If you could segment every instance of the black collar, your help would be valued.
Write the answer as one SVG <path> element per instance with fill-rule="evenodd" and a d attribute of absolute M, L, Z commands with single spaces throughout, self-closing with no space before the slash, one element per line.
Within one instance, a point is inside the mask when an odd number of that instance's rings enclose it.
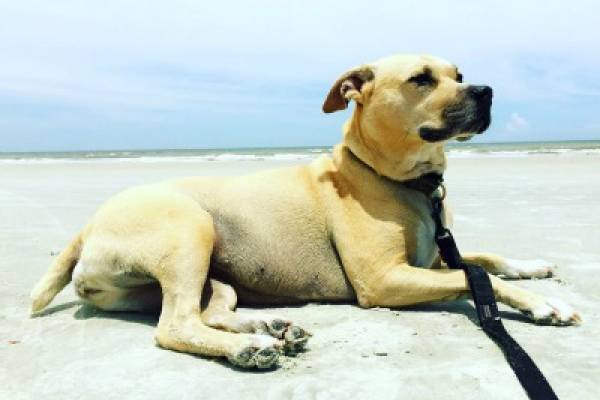
<path fill-rule="evenodd" d="M 398 181 L 380 174 L 371 166 L 358 157 L 349 147 L 345 146 L 345 147 L 352 158 L 372 171 L 376 174 L 386 179 L 402 185 L 410 189 L 418 191 L 422 193 L 428 198 L 443 184 L 443 177 L 441 174 L 434 172 L 424 174 L 416 178 L 404 181 Z"/>
<path fill-rule="evenodd" d="M 416 190 L 422 192 L 426 197 L 431 197 L 434 192 L 442 185 L 443 181 L 443 175 L 433 172 L 431 172 L 410 180 L 400 182 L 401 184 L 410 189 Z"/>

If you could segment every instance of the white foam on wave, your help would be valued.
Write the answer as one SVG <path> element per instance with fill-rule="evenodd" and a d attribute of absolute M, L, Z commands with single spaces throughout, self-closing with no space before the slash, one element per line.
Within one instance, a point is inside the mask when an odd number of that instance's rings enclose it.
<path fill-rule="evenodd" d="M 183 163 L 216 162 L 273 161 L 293 161 L 310 160 L 319 156 L 321 154 L 282 153 L 265 155 L 257 154 L 218 154 L 191 156 L 161 156 L 117 157 L 111 154 L 111 157 L 62 158 L 58 157 L 54 158 L 50 157 L 32 158 L 8 158 L 0 159 L 0 164 L 45 164 L 68 163 Z"/>
<path fill-rule="evenodd" d="M 532 153 L 525 151 L 493 151 L 485 152 L 474 150 L 454 150 L 454 149 L 447 152 L 448 157 L 455 158 L 473 158 L 488 157 L 503 158 L 522 157 L 526 157 Z"/>
<path fill-rule="evenodd" d="M 550 156 L 573 155 L 590 155 L 588 156 L 600 155 L 600 149 L 596 148 L 592 149 L 571 149 L 567 148 L 545 149 L 514 150 L 506 150 L 484 151 L 469 149 L 451 149 L 447 151 L 447 156 L 454 158 L 466 158 L 485 157 L 504 158 L 525 157 L 533 155 L 546 155 Z"/>

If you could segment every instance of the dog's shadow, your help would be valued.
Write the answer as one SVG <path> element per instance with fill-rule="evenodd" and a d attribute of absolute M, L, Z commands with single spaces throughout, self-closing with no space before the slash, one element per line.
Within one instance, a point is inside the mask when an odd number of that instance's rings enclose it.
<path fill-rule="evenodd" d="M 434 303 L 404 307 L 395 310 L 402 312 L 412 312 L 439 313 L 445 312 L 453 314 L 461 314 L 468 318 L 472 323 L 478 326 L 479 322 L 475 307 L 472 304 L 465 300 L 460 300 L 456 301 L 453 301 Z M 500 317 L 504 320 L 518 321 L 520 322 L 531 323 L 530 319 L 526 316 L 516 311 L 510 311 L 499 310 Z"/>
<path fill-rule="evenodd" d="M 94 318 L 109 319 L 113 319 L 142 324 L 149 326 L 157 326 L 160 314 L 160 310 L 149 312 L 130 312 L 104 311 L 94 306 L 81 301 L 72 301 L 48 308 L 34 316 L 36 318 L 43 317 L 78 306 L 80 306 L 73 315 L 76 320 L 85 320 Z M 463 315 L 476 325 L 480 325 L 474 305 L 465 300 L 458 300 L 452 301 L 410 306 L 392 309 L 399 312 L 411 312 L 434 313 L 439 314 L 444 312 Z M 527 323 L 532 323 L 529 318 L 521 313 L 514 311 L 507 311 L 501 310 L 500 315 L 502 319 Z M 249 306 L 245 305 L 244 308 L 254 308 L 264 309 L 269 308 L 264 306 Z M 298 305 L 289 305 L 290 308 L 299 307 Z"/>
<path fill-rule="evenodd" d="M 160 310 L 148 312 L 130 312 L 104 311 L 92 305 L 79 301 L 73 301 L 51 307 L 35 315 L 36 318 L 43 317 L 78 306 L 80 307 L 73 314 L 75 319 L 80 320 L 85 320 L 94 318 L 109 319 L 114 319 L 129 322 L 138 323 L 150 326 L 156 326 L 160 315 Z M 480 325 L 474 305 L 465 300 L 452 301 L 393 308 L 396 312 L 415 312 L 434 313 L 438 314 L 444 312 L 463 315 L 476 325 Z M 532 323 L 529 318 L 521 313 L 514 311 L 507 311 L 501 310 L 500 315 L 502 319 L 527 323 Z M 244 305 L 244 308 L 259 309 L 268 309 L 264 305 L 258 306 L 248 305 Z M 286 307 L 294 308 L 299 306 L 295 304 Z"/>
<path fill-rule="evenodd" d="M 51 315 L 53 314 L 79 305 L 80 306 L 84 304 L 83 302 L 79 301 L 71 301 L 69 302 L 50 307 L 47 308 L 42 311 L 39 312 L 32 315 L 32 318 L 39 318 Z"/>
<path fill-rule="evenodd" d="M 46 309 L 41 312 L 34 315 L 33 318 L 45 317 L 71 308 L 78 307 L 73 315 L 76 320 L 85 320 L 94 318 L 109 319 L 113 319 L 142 324 L 149 326 L 156 326 L 158 322 L 160 312 L 129 312 L 107 311 L 102 310 L 94 306 L 81 301 L 71 301 L 66 303 L 60 304 Z"/>
<path fill-rule="evenodd" d="M 105 311 L 88 304 L 82 302 L 81 306 L 74 314 L 75 319 L 84 320 L 96 318 L 107 319 L 115 319 L 117 320 L 141 324 L 154 327 L 158 324 L 159 314 L 158 312 L 132 312 L 110 311 Z"/>

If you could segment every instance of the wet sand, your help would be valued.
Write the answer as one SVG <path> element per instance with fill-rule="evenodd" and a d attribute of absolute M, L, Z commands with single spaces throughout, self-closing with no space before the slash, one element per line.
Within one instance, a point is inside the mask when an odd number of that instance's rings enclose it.
<path fill-rule="evenodd" d="M 0 399 L 195 399 L 199 398 L 222 399 L 523 399 L 527 397 L 498 349 L 475 324 L 475 315 L 469 302 L 446 303 L 400 310 L 378 309 L 364 310 L 352 305 L 318 305 L 242 310 L 246 312 L 268 312 L 289 318 L 314 333 L 308 351 L 293 358 L 284 358 L 277 370 L 261 372 L 236 370 L 225 362 L 162 350 L 154 345 L 155 315 L 108 314 L 80 304 L 71 286 L 62 291 L 41 318 L 28 318 L 28 293 L 45 271 L 53 257 L 105 199 L 120 190 L 133 185 L 188 175 L 224 175 L 293 164 L 285 161 L 179 162 L 113 162 L 56 162 L 45 164 L 1 164 L 0 171 Z M 589 399 L 597 397 L 597 381 L 600 369 L 600 157 L 568 154 L 503 157 L 478 156 L 450 159 L 446 179 L 455 219 L 455 236 L 461 249 L 496 252 L 514 258 L 543 258 L 559 265 L 557 276 L 550 280 L 518 281 L 517 285 L 570 302 L 584 317 L 583 326 L 562 328 L 536 326 L 502 305 L 507 328 L 536 361 L 562 399 Z"/>

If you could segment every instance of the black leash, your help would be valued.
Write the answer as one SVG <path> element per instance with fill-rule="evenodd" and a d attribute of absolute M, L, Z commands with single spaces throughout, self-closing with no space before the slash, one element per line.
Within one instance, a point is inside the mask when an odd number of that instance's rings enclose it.
<path fill-rule="evenodd" d="M 463 269 L 467 277 L 472 294 L 481 328 L 502 350 L 508 362 L 531 400 L 553 400 L 558 398 L 542 373 L 521 346 L 509 335 L 501 321 L 489 276 L 481 266 L 464 262 L 461 256 L 451 233 L 444 225 L 442 220 L 443 206 L 443 199 L 445 195 L 445 189 L 442 184 L 443 180 L 442 176 L 437 174 L 428 174 L 411 182 L 417 182 L 419 186 L 423 187 L 423 182 L 427 182 L 424 187 L 435 189 L 422 192 L 429 195 L 432 207 L 432 216 L 436 227 L 435 238 L 442 259 L 451 269 Z M 441 186 L 442 190 L 442 196 L 435 196 L 436 189 Z M 411 183 L 406 186 L 411 187 Z"/>

